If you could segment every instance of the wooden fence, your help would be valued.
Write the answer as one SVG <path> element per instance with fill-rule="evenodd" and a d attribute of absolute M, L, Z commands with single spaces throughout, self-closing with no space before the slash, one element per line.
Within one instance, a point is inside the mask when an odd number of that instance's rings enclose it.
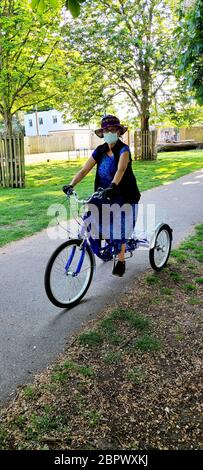
<path fill-rule="evenodd" d="M 24 151 L 24 135 L 13 135 L 12 137 L 6 136 L 0 136 L 0 186 L 6 187 L 21 188 L 25 186 L 25 174 Z"/>
<path fill-rule="evenodd" d="M 155 130 L 151 131 L 135 131 L 134 136 L 134 156 L 135 160 L 141 159 L 144 160 L 155 160 L 157 157 L 157 144 L 156 146 L 157 138 L 157 132 L 158 131 Z"/>

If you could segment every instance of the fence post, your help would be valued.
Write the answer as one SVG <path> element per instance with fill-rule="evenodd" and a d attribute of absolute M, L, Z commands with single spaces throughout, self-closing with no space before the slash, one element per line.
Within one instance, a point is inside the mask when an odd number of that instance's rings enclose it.
<path fill-rule="evenodd" d="M 7 187 L 21 188 L 25 186 L 25 172 L 24 149 L 24 135 L 13 135 L 11 136 L 5 135 L 0 137 L 0 186 Z"/>
<path fill-rule="evenodd" d="M 134 136 L 135 159 L 135 160 L 139 159 L 144 160 L 155 160 L 157 157 L 157 149 L 156 144 L 157 136 L 157 132 L 158 131 L 155 130 L 151 131 L 135 131 Z"/>
<path fill-rule="evenodd" d="M 157 130 L 153 130 L 152 133 L 152 147 L 153 155 L 153 159 L 157 159 Z"/>
<path fill-rule="evenodd" d="M 134 131 L 134 159 L 137 160 L 138 158 L 138 131 Z"/>

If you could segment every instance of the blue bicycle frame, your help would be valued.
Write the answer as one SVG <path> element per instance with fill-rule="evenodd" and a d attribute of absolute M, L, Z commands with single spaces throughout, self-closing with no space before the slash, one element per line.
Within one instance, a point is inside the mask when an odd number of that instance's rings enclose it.
<path fill-rule="evenodd" d="M 89 245 L 94 255 L 106 262 L 112 260 L 120 251 L 120 249 L 118 241 L 112 240 L 105 240 L 106 242 L 105 246 L 101 246 L 102 236 L 99 238 L 93 238 L 91 234 L 91 226 L 86 226 L 85 221 L 89 216 L 88 210 L 82 217 L 83 222 L 81 226 L 80 230 L 78 234 L 78 239 L 81 240 L 81 254 L 77 266 L 76 270 L 72 274 L 73 277 L 79 274 L 84 260 L 87 245 Z M 149 243 L 147 239 L 137 240 L 139 239 L 131 238 L 126 241 L 126 252 L 130 253 L 131 257 L 133 251 L 140 246 L 149 247 Z M 65 272 L 67 273 L 70 267 L 74 257 L 76 249 L 76 246 L 73 246 L 65 267 Z"/>
<path fill-rule="evenodd" d="M 72 274 L 73 277 L 79 275 L 83 263 L 87 245 L 91 247 L 93 253 L 105 262 L 112 260 L 114 256 L 115 256 L 119 253 L 120 249 L 118 248 L 118 244 L 114 241 L 106 240 L 106 243 L 102 248 L 101 243 L 101 239 L 94 239 L 91 235 L 87 238 L 82 235 L 84 228 L 83 226 L 80 235 L 79 233 L 78 239 L 81 240 L 81 253 L 76 269 Z M 136 240 L 132 238 L 126 242 L 126 252 L 130 253 L 132 257 L 132 252 L 141 245 L 148 247 L 149 243 L 146 239 L 140 240 Z M 73 246 L 72 248 L 65 267 L 65 272 L 67 273 L 70 267 L 76 251 L 76 246 Z"/>

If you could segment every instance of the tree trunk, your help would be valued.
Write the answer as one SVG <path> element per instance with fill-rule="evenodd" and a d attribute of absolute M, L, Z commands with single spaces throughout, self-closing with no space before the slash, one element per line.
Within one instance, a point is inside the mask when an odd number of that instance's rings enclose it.
<path fill-rule="evenodd" d="M 149 144 L 150 146 L 149 137 L 149 112 L 147 112 L 145 105 L 141 116 L 141 160 L 148 160 L 149 158 Z"/>
<path fill-rule="evenodd" d="M 12 136 L 12 116 L 10 112 L 6 111 L 5 110 L 4 117 L 5 133 L 7 135 L 10 137 Z"/>
<path fill-rule="evenodd" d="M 142 115 L 141 120 L 141 131 L 146 132 L 144 131 L 149 131 L 149 112 L 146 112 Z"/>
<path fill-rule="evenodd" d="M 135 160 L 139 159 L 144 160 L 155 160 L 157 157 L 157 132 L 156 130 L 150 131 L 149 128 L 149 117 L 145 118 L 141 118 L 141 130 L 135 130 L 134 135 L 134 156 Z"/>
<path fill-rule="evenodd" d="M 147 110 L 145 106 L 144 108 L 141 117 L 141 160 L 149 160 L 156 159 L 155 141 L 154 140 L 153 132 L 149 130 L 149 125 L 150 113 L 148 108 Z"/>

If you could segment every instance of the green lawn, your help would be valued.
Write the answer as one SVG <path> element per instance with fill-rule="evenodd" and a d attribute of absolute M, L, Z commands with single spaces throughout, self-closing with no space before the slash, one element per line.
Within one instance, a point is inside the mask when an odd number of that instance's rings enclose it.
<path fill-rule="evenodd" d="M 50 216 L 47 215 L 47 210 L 50 205 L 56 203 L 63 204 L 65 201 L 65 197 L 61 191 L 63 184 L 70 182 L 74 174 L 80 169 L 85 160 L 78 162 L 52 162 L 27 166 L 26 169 L 26 189 L 6 189 L 0 188 L 0 247 L 9 242 L 32 234 L 46 227 L 50 221 Z M 169 182 L 186 174 L 197 170 L 203 167 L 203 150 L 194 150 L 185 152 L 173 152 L 159 153 L 157 161 L 133 162 L 133 167 L 141 192 L 159 185 Z M 94 175 L 95 169 L 77 186 L 77 190 L 80 197 L 85 197 L 91 194 L 93 190 Z"/>

